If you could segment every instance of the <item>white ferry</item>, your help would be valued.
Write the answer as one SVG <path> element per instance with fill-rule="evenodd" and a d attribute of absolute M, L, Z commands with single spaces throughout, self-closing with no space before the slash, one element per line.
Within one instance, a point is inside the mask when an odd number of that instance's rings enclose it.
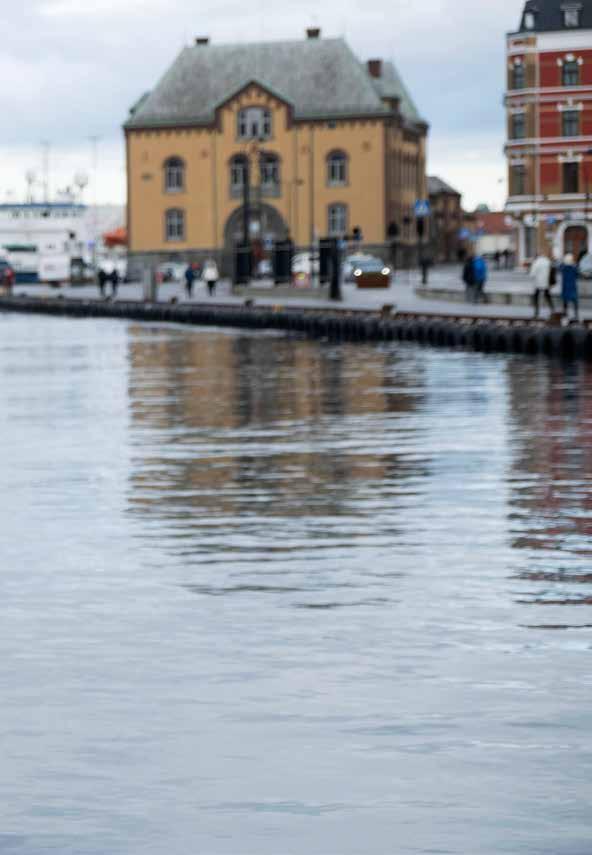
<path fill-rule="evenodd" d="M 58 283 L 71 278 L 73 268 L 82 269 L 90 260 L 92 249 L 88 225 L 87 207 L 81 203 L 69 202 L 32 203 L 10 203 L 0 204 L 0 255 L 8 261 L 15 271 L 16 283 L 28 283 L 43 282 Z"/>

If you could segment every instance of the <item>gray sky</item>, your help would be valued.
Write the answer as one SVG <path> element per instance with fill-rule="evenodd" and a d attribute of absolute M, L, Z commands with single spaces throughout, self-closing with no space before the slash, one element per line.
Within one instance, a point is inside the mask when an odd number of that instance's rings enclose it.
<path fill-rule="evenodd" d="M 290 0 L 279 3 L 268 0 L 201 2 L 193 0 L 24 0 L 20 3 L 3 4 L 4 44 L 0 56 L 0 104 L 2 119 L 0 154 L 0 200 L 25 196 L 25 172 L 32 168 L 41 176 L 41 140 L 51 141 L 52 190 L 68 185 L 77 171 L 91 172 L 91 135 L 100 136 L 97 199 L 104 202 L 125 202 L 125 169 L 121 125 L 132 102 L 153 86 L 184 44 L 203 33 L 217 42 L 301 38 L 307 26 L 320 25 L 327 36 L 345 36 L 361 59 L 380 56 L 394 59 L 421 112 L 430 124 L 429 169 L 462 190 L 469 209 L 482 200 L 499 207 L 505 195 L 503 145 L 504 33 L 516 28 L 524 0 L 389 0 L 323 0 L 322 4 Z M 93 200 L 95 190 L 89 186 L 86 199 Z"/>

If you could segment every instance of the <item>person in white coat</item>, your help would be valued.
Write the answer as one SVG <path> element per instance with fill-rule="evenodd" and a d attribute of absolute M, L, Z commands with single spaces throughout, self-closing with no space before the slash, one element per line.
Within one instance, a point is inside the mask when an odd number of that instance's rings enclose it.
<path fill-rule="evenodd" d="M 210 296 L 214 294 L 215 289 L 219 276 L 218 268 L 216 262 L 210 258 L 206 260 L 202 273 L 202 279 L 206 282 Z"/>
<path fill-rule="evenodd" d="M 541 253 L 537 257 L 533 263 L 530 270 L 530 275 L 534 280 L 535 285 L 533 295 L 533 301 L 535 312 L 535 318 L 538 318 L 540 309 L 540 298 L 542 293 L 551 312 L 553 313 L 555 309 L 551 293 L 551 289 L 556 281 L 556 272 L 551 258 Z"/>

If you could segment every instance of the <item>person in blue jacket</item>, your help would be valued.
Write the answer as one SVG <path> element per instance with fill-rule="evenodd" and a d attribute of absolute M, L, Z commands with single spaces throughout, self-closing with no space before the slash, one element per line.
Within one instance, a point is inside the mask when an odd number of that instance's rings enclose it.
<path fill-rule="evenodd" d="M 484 291 L 488 276 L 488 271 L 486 261 L 481 255 L 476 255 L 473 261 L 473 272 L 475 287 L 475 302 L 481 302 L 485 300 Z"/>
<path fill-rule="evenodd" d="M 562 280 L 562 297 L 566 318 L 568 315 L 569 309 L 569 305 L 572 304 L 574 308 L 574 319 L 578 322 L 579 310 L 578 285 L 578 269 L 573 254 L 567 254 L 560 269 Z"/>

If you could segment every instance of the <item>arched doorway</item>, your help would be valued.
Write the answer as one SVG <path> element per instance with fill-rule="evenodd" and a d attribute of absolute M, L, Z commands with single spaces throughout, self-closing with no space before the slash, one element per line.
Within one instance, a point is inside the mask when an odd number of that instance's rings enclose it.
<path fill-rule="evenodd" d="M 256 265 L 260 262 L 268 259 L 274 242 L 286 239 L 289 235 L 289 230 L 281 214 L 273 206 L 265 204 L 251 206 L 249 214 L 249 233 Z M 234 210 L 228 219 L 224 231 L 224 267 L 227 275 L 233 267 L 233 255 L 235 246 L 243 241 L 244 234 L 244 207 L 241 206 Z"/>
<path fill-rule="evenodd" d="M 563 236 L 564 246 L 564 253 L 571 253 L 577 261 L 583 252 L 588 250 L 588 229 L 582 225 L 571 225 L 566 228 Z"/>

